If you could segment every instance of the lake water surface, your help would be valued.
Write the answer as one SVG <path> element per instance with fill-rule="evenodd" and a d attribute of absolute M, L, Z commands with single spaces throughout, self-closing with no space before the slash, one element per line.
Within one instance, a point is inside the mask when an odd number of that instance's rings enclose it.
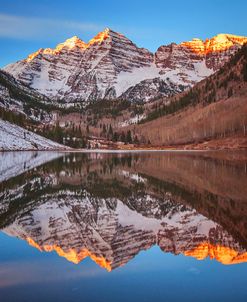
<path fill-rule="evenodd" d="M 0 154 L 0 302 L 15 301 L 93 301 L 97 302 L 150 301 L 247 301 L 247 153 L 156 152 L 107 153 L 10 152 Z"/>

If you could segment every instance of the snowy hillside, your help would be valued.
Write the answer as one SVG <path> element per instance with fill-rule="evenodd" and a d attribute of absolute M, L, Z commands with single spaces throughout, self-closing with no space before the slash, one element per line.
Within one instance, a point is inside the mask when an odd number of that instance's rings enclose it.
<path fill-rule="evenodd" d="M 43 137 L 25 129 L 18 126 L 2 120 L 0 118 L 0 151 L 17 150 L 57 150 L 68 149 L 64 146 Z"/>

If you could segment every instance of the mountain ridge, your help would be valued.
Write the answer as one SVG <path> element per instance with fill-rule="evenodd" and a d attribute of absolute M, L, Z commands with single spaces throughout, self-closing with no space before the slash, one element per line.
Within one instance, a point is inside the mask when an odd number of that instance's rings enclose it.
<path fill-rule="evenodd" d="M 77 103 L 81 105 L 99 99 L 127 99 L 133 101 L 146 101 L 163 96 L 167 97 L 180 92 L 190 87 L 219 69 L 240 47 L 243 43 L 247 41 L 247 37 L 225 34 L 220 34 L 204 41 L 196 39 L 178 44 L 174 43 L 159 47 L 155 54 L 144 48 L 140 48 L 129 39 L 123 35 L 108 28 L 98 34 L 87 43 L 75 36 L 58 45 L 53 49 L 49 48 L 41 49 L 29 55 L 26 59 L 7 65 L 4 69 L 28 86 L 49 97 L 61 103 L 72 104 Z M 154 83 L 158 78 L 160 85 Z M 153 91 L 148 94 L 147 89 Z"/>
<path fill-rule="evenodd" d="M 173 42 L 167 45 L 179 45 L 191 48 L 195 52 L 203 53 L 204 54 L 213 51 L 221 51 L 234 45 L 234 43 L 238 43 L 242 45 L 247 42 L 247 37 L 245 36 L 238 35 L 226 33 L 219 33 L 211 38 L 207 38 L 203 40 L 203 39 L 195 37 L 188 41 L 183 41 L 179 43 Z M 34 58 L 38 53 L 39 51 L 43 51 L 49 53 L 49 50 L 52 54 L 56 54 L 60 50 L 65 47 L 71 48 L 76 47 L 83 48 L 81 49 L 87 48 L 91 45 L 96 43 L 101 42 L 111 36 L 113 32 L 125 38 L 123 34 L 116 32 L 109 28 L 106 28 L 102 31 L 97 34 L 87 42 L 83 41 L 79 36 L 75 35 L 67 39 L 63 42 L 58 43 L 54 48 L 41 48 L 36 51 L 32 53 L 26 57 L 33 56 L 29 60 Z M 139 47 L 148 51 L 153 54 L 155 54 L 159 47 L 153 52 L 144 47 Z M 13 64 L 11 63 L 5 66 Z"/>

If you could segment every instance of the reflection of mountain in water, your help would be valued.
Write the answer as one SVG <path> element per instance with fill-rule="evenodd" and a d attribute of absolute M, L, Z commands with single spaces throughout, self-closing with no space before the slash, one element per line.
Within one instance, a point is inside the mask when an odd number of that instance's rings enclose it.
<path fill-rule="evenodd" d="M 125 155 L 79 154 L 67 155 L 44 165 L 15 179 L 7 181 L 1 185 L 0 223 L 3 231 L 7 234 L 26 240 L 31 245 L 42 251 L 55 251 L 61 256 L 77 264 L 88 256 L 101 266 L 109 271 L 126 263 L 142 250 L 146 250 L 156 244 L 164 251 L 203 259 L 208 256 L 217 260 L 224 264 L 232 264 L 247 261 L 246 241 L 247 243 L 246 216 L 247 204 L 245 188 L 246 174 L 243 163 L 236 164 L 232 161 L 214 160 L 204 157 L 158 153 L 160 154 Z"/>

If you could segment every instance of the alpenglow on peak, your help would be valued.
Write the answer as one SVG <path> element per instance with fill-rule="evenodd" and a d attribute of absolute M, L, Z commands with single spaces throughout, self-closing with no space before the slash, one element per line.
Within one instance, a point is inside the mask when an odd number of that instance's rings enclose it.
<path fill-rule="evenodd" d="M 48 48 L 42 48 L 25 59 L 8 65 L 4 69 L 26 85 L 49 97 L 54 101 L 58 100 L 64 103 L 72 103 L 78 101 L 82 103 L 94 100 L 111 99 L 127 99 L 133 101 L 148 101 L 158 97 L 169 97 L 187 89 L 216 71 L 225 64 L 236 51 L 247 41 L 247 37 L 237 36 L 229 34 L 220 34 L 207 40 L 196 39 L 178 44 L 174 43 L 160 46 L 155 53 L 139 47 L 124 35 L 106 28 L 87 43 L 83 42 L 79 37 L 74 36 L 59 44 L 54 49 Z"/>

